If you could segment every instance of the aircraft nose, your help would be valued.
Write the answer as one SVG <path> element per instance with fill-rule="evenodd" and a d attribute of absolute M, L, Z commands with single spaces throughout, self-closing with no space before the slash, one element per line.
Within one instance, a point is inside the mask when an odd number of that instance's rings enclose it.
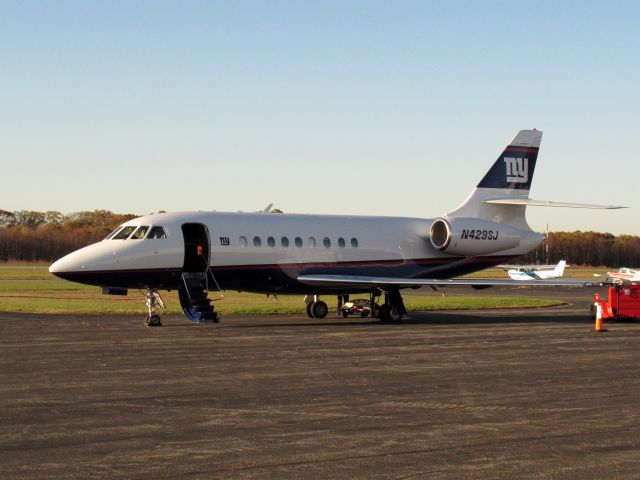
<path fill-rule="evenodd" d="M 60 259 L 59 259 L 49 266 L 49 272 L 54 275 L 60 271 Z"/>
<path fill-rule="evenodd" d="M 93 248 L 90 246 L 68 254 L 55 262 L 49 267 L 49 272 L 56 276 L 65 280 L 89 285 L 100 284 L 101 280 L 100 275 L 95 270 L 95 266 L 96 256 Z"/>
<path fill-rule="evenodd" d="M 73 252 L 63 257 L 52 264 L 49 268 L 49 272 L 57 276 L 62 278 L 66 278 L 66 274 L 74 272 L 82 271 L 84 268 L 84 266 L 80 260 L 81 260 L 77 254 L 77 252 Z"/>
<path fill-rule="evenodd" d="M 117 263 L 118 257 L 112 245 L 101 242 L 80 249 L 65 256 L 53 263 L 49 268 L 50 273 L 60 278 L 67 280 L 90 285 L 100 285 L 107 284 L 110 280 L 109 276 Z"/>

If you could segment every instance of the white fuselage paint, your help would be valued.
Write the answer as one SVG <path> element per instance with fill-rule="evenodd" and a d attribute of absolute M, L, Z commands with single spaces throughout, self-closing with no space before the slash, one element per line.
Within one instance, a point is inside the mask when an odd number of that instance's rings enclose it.
<path fill-rule="evenodd" d="M 164 239 L 120 240 L 105 240 L 74 252 L 54 263 L 50 269 L 52 273 L 128 272 L 154 270 L 181 270 L 184 260 L 184 242 L 181 225 L 188 223 L 199 223 L 206 226 L 210 237 L 210 265 L 215 269 L 240 270 L 247 267 L 269 266 L 282 269 L 293 281 L 301 271 L 318 266 L 366 265 L 370 268 L 377 266 L 399 266 L 416 261 L 433 261 L 446 267 L 449 260 L 453 263 L 462 261 L 460 256 L 453 256 L 436 250 L 428 239 L 432 219 L 392 217 L 308 215 L 256 213 L 183 212 L 149 215 L 133 219 L 123 225 L 162 226 L 167 235 Z M 530 231 L 523 231 L 520 246 L 496 253 L 496 264 L 508 257 L 518 256 L 534 247 L 540 240 L 540 235 Z M 254 246 L 254 237 L 260 237 L 260 247 Z M 273 237 L 276 245 L 268 246 L 269 237 Z M 302 247 L 296 246 L 296 236 L 302 240 Z M 288 247 L 281 244 L 284 236 L 288 241 Z M 325 237 L 330 240 L 330 247 L 324 245 Z M 264 290 L 271 290 L 273 285 L 265 285 Z M 444 270 L 439 276 L 449 277 Z M 246 245 L 240 242 L 242 237 L 246 238 Z M 358 246 L 352 245 L 353 238 Z M 345 241 L 341 247 L 340 239 Z"/>
<path fill-rule="evenodd" d="M 566 264 L 566 260 L 561 260 L 555 267 L 546 267 L 524 266 L 517 268 L 510 269 L 507 271 L 510 278 L 514 280 L 522 281 L 535 280 L 547 280 L 560 278 L 564 275 L 564 271 Z"/>
<path fill-rule="evenodd" d="M 276 214 L 244 213 L 186 212 L 184 213 L 160 214 L 136 218 L 123 225 L 136 225 L 163 226 L 167 234 L 166 239 L 124 240 L 105 240 L 74 252 L 61 259 L 52 266 L 53 271 L 96 271 L 130 269 L 181 268 L 184 260 L 184 246 L 181 226 L 186 223 L 200 223 L 206 225 L 210 237 L 212 266 L 308 263 L 331 263 L 351 261 L 402 260 L 409 258 L 422 258 L 426 256 L 447 256 L 433 249 L 428 242 L 429 220 L 407 218 Z M 295 245 L 295 237 L 301 237 L 303 244 L 302 248 Z M 255 247 L 253 241 L 256 236 L 261 239 L 261 247 Z M 276 246 L 270 247 L 267 243 L 269 236 L 274 238 Z M 282 247 L 282 237 L 288 238 L 289 247 Z M 229 245 L 221 245 L 220 237 L 229 239 Z M 345 248 L 338 246 L 339 238 L 344 238 Z M 326 237 L 332 243 L 328 249 L 323 242 Z M 241 236 L 247 239 L 247 246 L 241 246 Z M 352 247 L 351 238 L 358 240 L 357 248 Z M 311 246 L 310 238 L 315 239 L 315 247 Z"/>
<path fill-rule="evenodd" d="M 550 279 L 559 278 L 560 276 L 553 273 L 553 271 L 536 271 L 535 273 L 531 272 L 514 269 L 508 271 L 509 277 L 514 280 L 545 280 Z"/>

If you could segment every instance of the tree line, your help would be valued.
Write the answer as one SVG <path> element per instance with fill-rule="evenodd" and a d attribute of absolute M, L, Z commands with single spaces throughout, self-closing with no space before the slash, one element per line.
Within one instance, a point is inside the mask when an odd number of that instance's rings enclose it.
<path fill-rule="evenodd" d="M 65 215 L 56 211 L 10 211 L 0 210 L 0 261 L 51 262 L 79 248 L 101 240 L 119 225 L 137 216 L 132 214 L 119 214 L 106 210 L 82 211 Z M 625 266 L 629 267 L 640 266 L 640 236 L 622 235 L 615 236 L 609 233 L 574 231 L 576 232 L 549 232 L 541 245 L 529 253 L 519 258 L 516 262 L 531 264 L 547 264 L 556 263 L 562 259 L 573 265 L 605 266 L 616 267 Z"/>
<path fill-rule="evenodd" d="M 0 210 L 0 261 L 51 262 L 79 248 L 101 240 L 120 224 L 138 216 L 131 214 L 117 214 L 107 210 L 82 211 L 65 215 L 56 211 L 39 212 L 35 211 L 12 211 Z"/>
<path fill-rule="evenodd" d="M 616 236 L 609 233 L 573 231 L 575 232 L 549 232 L 546 236 L 545 241 L 535 249 L 520 258 L 521 263 L 532 264 L 554 264 L 563 259 L 572 265 L 591 266 L 606 266 L 618 268 L 624 266 L 633 268 L 640 266 L 640 236 L 620 235 Z"/>

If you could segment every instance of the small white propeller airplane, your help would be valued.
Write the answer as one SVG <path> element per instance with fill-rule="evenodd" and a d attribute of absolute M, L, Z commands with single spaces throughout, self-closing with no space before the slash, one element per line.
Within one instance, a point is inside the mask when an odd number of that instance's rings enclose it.
<path fill-rule="evenodd" d="M 629 283 L 633 284 L 640 283 L 640 270 L 635 270 L 630 268 L 622 267 L 616 272 L 606 272 L 606 279 L 617 283 Z M 603 277 L 603 275 L 598 274 L 594 274 L 595 277 Z"/>
<path fill-rule="evenodd" d="M 526 206 L 617 208 L 623 207 L 532 200 L 528 196 L 535 168 L 542 134 L 539 130 L 521 130 L 504 150 L 477 186 L 456 210 L 435 219 L 394 217 L 202 212 L 165 213 L 140 217 L 124 223 L 102 241 L 69 254 L 51 265 L 50 272 L 64 279 L 103 287 L 103 293 L 126 295 L 129 288 L 144 290 L 148 310 L 147 325 L 161 325 L 156 309 L 163 306 L 159 290 L 178 290 L 181 305 L 187 317 L 194 322 L 217 322 L 217 315 L 207 294 L 211 290 L 238 290 L 271 294 L 304 293 L 309 317 L 322 318 L 328 314 L 328 305 L 319 298 L 320 294 L 339 295 L 339 303 L 353 293 L 369 293 L 372 306 L 381 295 L 385 300 L 373 313 L 383 321 L 398 322 L 406 311 L 400 289 L 426 286 L 466 285 L 479 288 L 497 285 L 562 285 L 585 286 L 588 282 L 548 280 L 479 280 L 454 278 L 512 260 L 536 247 L 544 237 L 530 229 L 525 218 Z"/>
<path fill-rule="evenodd" d="M 517 281 L 530 280 L 544 280 L 560 278 L 564 275 L 564 270 L 566 266 L 566 260 L 562 260 L 556 265 L 499 265 L 498 267 L 506 270 L 510 278 Z"/>

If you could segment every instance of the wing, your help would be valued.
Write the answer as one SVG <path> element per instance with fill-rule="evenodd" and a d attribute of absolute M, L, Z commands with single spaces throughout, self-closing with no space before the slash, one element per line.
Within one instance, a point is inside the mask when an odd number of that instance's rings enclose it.
<path fill-rule="evenodd" d="M 296 280 L 306 285 L 333 288 L 358 288 L 387 287 L 394 286 L 404 288 L 427 286 L 441 287 L 452 286 L 490 287 L 495 286 L 550 286 L 585 287 L 602 286 L 602 282 L 589 282 L 582 280 L 500 280 L 478 279 L 419 279 L 384 277 L 352 276 L 344 275 L 301 275 Z"/>

